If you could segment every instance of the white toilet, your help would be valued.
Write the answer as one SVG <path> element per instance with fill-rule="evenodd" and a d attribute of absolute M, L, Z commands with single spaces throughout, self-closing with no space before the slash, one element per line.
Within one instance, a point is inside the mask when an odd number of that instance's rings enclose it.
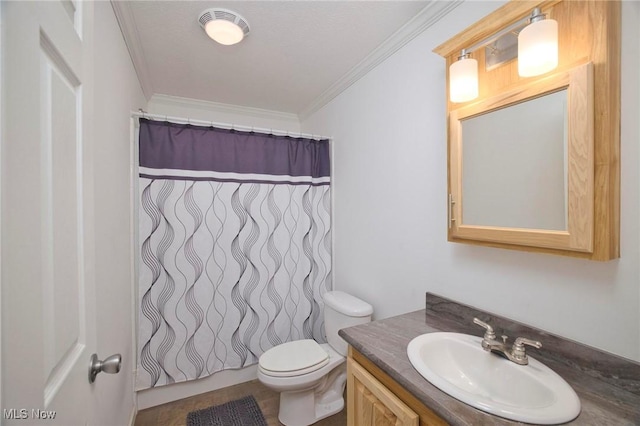
<path fill-rule="evenodd" d="M 339 412 L 344 408 L 343 394 L 346 382 L 346 369 L 345 358 L 347 354 L 347 343 L 337 334 L 340 329 L 369 322 L 373 311 L 372 306 L 357 298 L 341 291 L 332 291 L 324 294 L 325 310 L 325 330 L 328 343 L 320 344 L 310 339 L 288 342 L 272 348 L 264 353 L 259 360 L 258 379 L 268 387 L 281 393 L 280 399 L 279 416 L 280 422 L 288 426 L 306 426 Z"/>

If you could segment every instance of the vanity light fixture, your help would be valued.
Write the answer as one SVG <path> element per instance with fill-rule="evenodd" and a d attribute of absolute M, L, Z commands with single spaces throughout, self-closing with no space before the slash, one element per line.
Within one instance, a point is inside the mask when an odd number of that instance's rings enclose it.
<path fill-rule="evenodd" d="M 210 38 L 222 45 L 231 45 L 241 42 L 243 38 L 249 34 L 250 29 L 247 21 L 237 13 L 228 9 L 212 8 L 204 11 L 199 15 L 198 20 L 200 25 L 205 31 Z"/>
<path fill-rule="evenodd" d="M 466 102 L 475 99 L 478 95 L 478 67 L 477 60 L 470 57 L 470 53 L 463 49 L 457 61 L 451 64 L 449 69 L 450 85 L 450 98 L 451 102 L 458 103 Z"/>
<path fill-rule="evenodd" d="M 541 12 L 540 8 L 535 8 L 529 19 L 530 24 L 521 30 L 518 36 L 518 72 L 521 77 L 530 77 L 540 75 L 548 72 L 556 68 L 558 64 L 558 26 L 557 21 L 550 19 L 545 19 L 546 15 Z"/>
<path fill-rule="evenodd" d="M 521 77 L 531 77 L 546 73 L 556 68 L 558 64 L 558 26 L 557 21 L 550 19 L 545 19 L 546 15 L 542 13 L 540 8 L 535 8 L 527 18 L 514 23 L 485 39 L 462 51 L 457 61 L 451 64 L 449 71 L 450 101 L 456 103 L 467 102 L 474 99 L 478 96 L 478 75 L 477 60 L 470 58 L 470 53 L 481 48 L 485 47 L 485 66 L 487 71 L 518 57 L 518 72 Z"/>

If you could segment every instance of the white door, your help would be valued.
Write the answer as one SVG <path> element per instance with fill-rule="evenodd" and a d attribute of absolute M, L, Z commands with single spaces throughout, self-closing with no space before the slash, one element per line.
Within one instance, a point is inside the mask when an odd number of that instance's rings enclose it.
<path fill-rule="evenodd" d="M 2 87 L 3 105 L 1 241 L 2 267 L 2 424 L 22 424 L 73 425 L 91 422 L 91 405 L 95 386 L 88 383 L 88 362 L 95 348 L 95 302 L 93 278 L 93 255 L 91 125 L 91 70 L 92 2 L 54 0 L 40 2 L 18 1 L 2 1 Z"/>

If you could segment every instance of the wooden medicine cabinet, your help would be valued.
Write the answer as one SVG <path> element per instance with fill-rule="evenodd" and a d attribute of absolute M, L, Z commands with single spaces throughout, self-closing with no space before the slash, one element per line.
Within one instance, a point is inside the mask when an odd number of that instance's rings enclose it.
<path fill-rule="evenodd" d="M 447 68 L 458 59 L 461 50 L 474 46 L 470 56 L 478 61 L 479 96 L 469 102 L 455 103 L 448 100 L 448 241 L 571 256 L 603 261 L 619 257 L 620 147 L 620 3 L 616 1 L 566 1 L 511 1 L 434 50 L 447 59 Z M 501 33 L 506 28 L 519 28 L 536 6 L 558 23 L 558 68 L 545 74 L 527 78 L 518 76 L 517 57 L 495 65 L 489 57 L 496 44 L 493 35 Z"/>

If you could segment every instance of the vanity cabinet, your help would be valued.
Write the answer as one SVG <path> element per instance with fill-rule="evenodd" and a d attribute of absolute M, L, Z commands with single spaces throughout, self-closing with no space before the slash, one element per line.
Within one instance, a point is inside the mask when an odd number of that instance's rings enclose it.
<path fill-rule="evenodd" d="M 348 425 L 353 426 L 418 426 L 418 415 L 412 410 L 353 359 L 348 359 L 348 410 Z"/>
<path fill-rule="evenodd" d="M 434 426 L 447 425 L 447 423 L 414 397 L 394 380 L 355 349 L 349 346 L 349 353 L 347 363 L 347 426 Z"/>

